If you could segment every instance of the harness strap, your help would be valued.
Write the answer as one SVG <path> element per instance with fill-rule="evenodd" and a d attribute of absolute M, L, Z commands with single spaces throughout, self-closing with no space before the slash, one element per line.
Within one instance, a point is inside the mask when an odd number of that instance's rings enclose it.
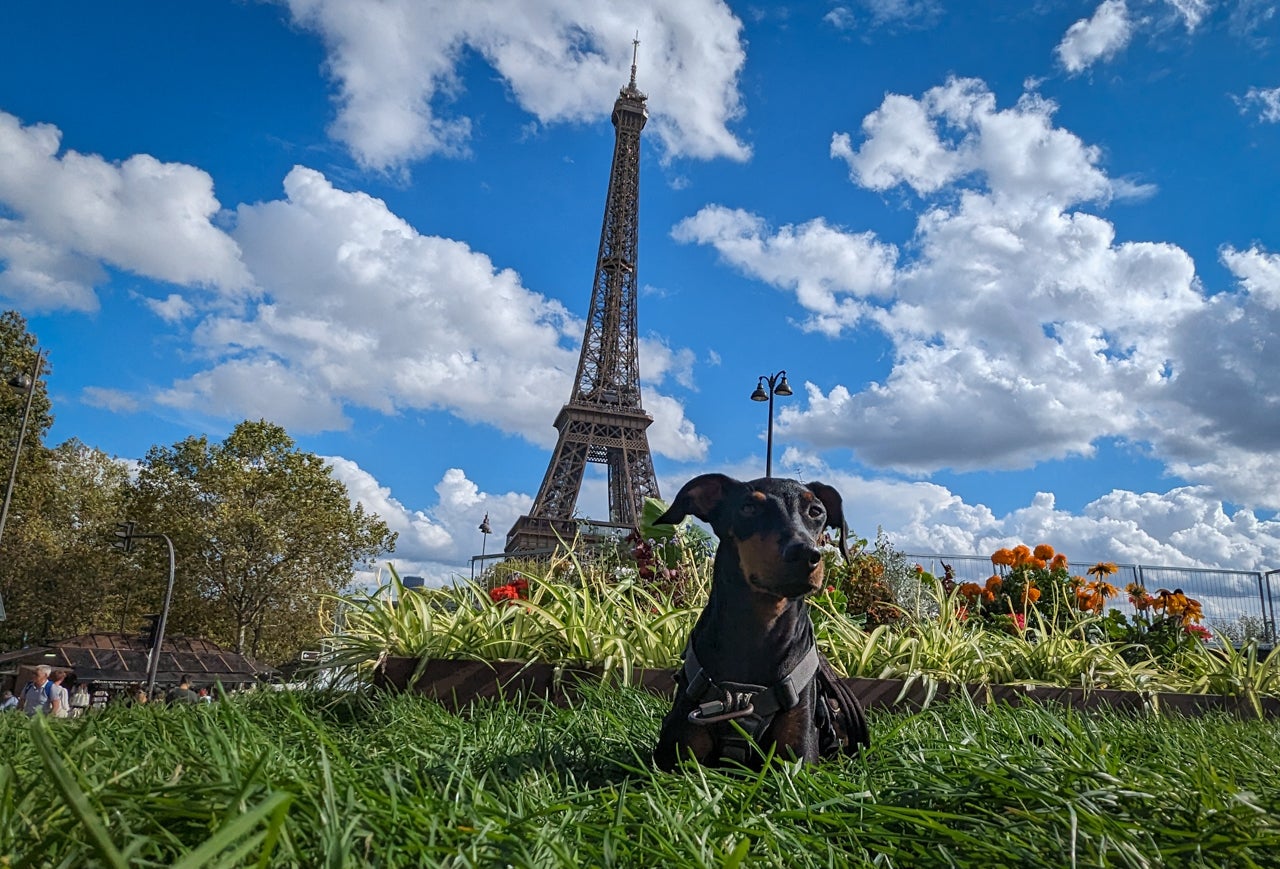
<path fill-rule="evenodd" d="M 768 687 L 745 683 L 715 682 L 706 672 L 697 658 L 691 638 L 685 650 L 683 674 L 686 683 L 685 694 L 698 705 L 687 717 L 691 723 L 704 726 L 737 720 L 745 733 L 745 737 L 735 731 L 720 739 L 721 755 L 745 763 L 749 749 L 748 742 L 755 740 L 767 729 L 776 713 L 796 707 L 800 701 L 800 695 L 814 678 L 819 669 L 820 657 L 816 645 L 812 645 L 794 668 L 776 684 Z"/>

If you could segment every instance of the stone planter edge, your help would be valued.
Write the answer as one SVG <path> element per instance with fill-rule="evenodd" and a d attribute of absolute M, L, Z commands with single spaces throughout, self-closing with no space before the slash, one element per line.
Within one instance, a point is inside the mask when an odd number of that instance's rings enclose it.
<path fill-rule="evenodd" d="M 1029 704 L 1053 705 L 1082 710 L 1108 709 L 1138 712 L 1169 712 L 1191 715 L 1221 712 L 1244 718 L 1280 718 L 1280 698 L 1260 697 L 1256 706 L 1246 697 L 1077 688 L 1037 685 L 962 685 L 951 683 L 928 684 L 921 680 L 852 678 L 845 680 L 867 709 L 922 709 L 933 703 L 966 694 L 977 704 L 1004 703 L 1014 706 Z M 387 657 L 374 669 L 374 684 L 377 689 L 421 692 L 456 712 L 479 699 L 534 697 L 562 704 L 571 701 L 578 684 L 601 681 L 602 668 L 564 666 L 541 662 L 492 661 L 428 658 L 418 679 L 410 686 L 409 681 L 420 660 L 416 658 Z M 642 669 L 635 672 L 633 684 L 660 696 L 671 696 L 675 690 L 673 669 Z"/>

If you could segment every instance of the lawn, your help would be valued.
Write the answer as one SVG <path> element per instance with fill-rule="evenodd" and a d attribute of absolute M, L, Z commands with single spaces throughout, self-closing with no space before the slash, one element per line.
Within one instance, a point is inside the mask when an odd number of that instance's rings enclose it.
<path fill-rule="evenodd" d="M 458 716 L 419 696 L 263 691 L 197 707 L 110 709 L 81 720 L 32 723 L 18 715 L 0 717 L 0 861 L 12 866 L 739 866 L 1280 866 L 1280 724 L 1273 721 L 1090 714 L 1030 707 L 934 706 L 920 713 L 871 712 L 874 746 L 859 757 L 807 769 L 776 761 L 761 773 L 691 769 L 674 774 L 655 772 L 645 762 L 665 703 L 635 689 L 592 690 L 572 709 L 518 701 L 486 703 Z"/>

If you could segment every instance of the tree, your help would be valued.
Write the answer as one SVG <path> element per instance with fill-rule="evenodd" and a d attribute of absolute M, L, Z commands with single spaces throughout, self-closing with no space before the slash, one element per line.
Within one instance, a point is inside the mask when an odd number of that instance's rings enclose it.
<path fill-rule="evenodd" d="M 44 377 L 39 378 L 31 387 L 34 393 L 11 388 L 9 384 L 31 374 L 37 357 L 36 339 L 28 330 L 24 318 L 15 311 L 0 312 L 0 500 L 7 492 L 11 473 L 15 471 L 14 459 L 29 394 L 31 398 L 31 411 L 13 479 L 14 484 L 3 534 L 0 538 L 0 589 L 8 611 L 12 594 L 23 588 L 19 567 L 25 564 L 22 555 L 30 548 L 28 521 L 35 510 L 47 466 L 47 454 L 42 444 L 45 434 L 52 423 Z M 4 634 L 23 630 L 20 608 L 13 623 L 5 625 Z"/>
<path fill-rule="evenodd" d="M 286 660 L 324 633 L 317 617 L 324 595 L 341 592 L 349 586 L 356 568 L 393 549 L 396 537 L 380 518 L 351 503 L 347 490 L 320 456 L 298 450 L 283 428 L 263 420 L 239 423 L 222 444 L 210 444 L 205 437 L 190 437 L 170 447 L 153 447 L 144 459 L 135 484 L 130 518 L 138 521 L 142 530 L 169 534 L 177 550 L 178 564 L 169 632 L 201 635 L 232 646 L 237 651 L 278 661 Z"/>
<path fill-rule="evenodd" d="M 124 514 L 124 499 L 129 482 L 128 467 L 122 462 L 72 439 L 47 452 L 38 472 L 27 479 L 22 520 L 6 529 L 4 540 L 5 601 L 9 617 L 0 636 L 7 646 L 59 638 L 94 631 L 113 631 L 123 629 L 136 579 L 107 546 L 107 529 Z"/>

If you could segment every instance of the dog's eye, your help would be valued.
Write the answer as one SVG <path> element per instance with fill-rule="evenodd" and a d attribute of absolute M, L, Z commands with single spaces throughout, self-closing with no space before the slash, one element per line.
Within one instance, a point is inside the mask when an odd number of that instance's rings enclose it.
<path fill-rule="evenodd" d="M 808 509 L 808 514 L 810 517 L 815 519 L 824 518 L 826 514 L 825 508 L 819 503 L 812 503 Z"/>

